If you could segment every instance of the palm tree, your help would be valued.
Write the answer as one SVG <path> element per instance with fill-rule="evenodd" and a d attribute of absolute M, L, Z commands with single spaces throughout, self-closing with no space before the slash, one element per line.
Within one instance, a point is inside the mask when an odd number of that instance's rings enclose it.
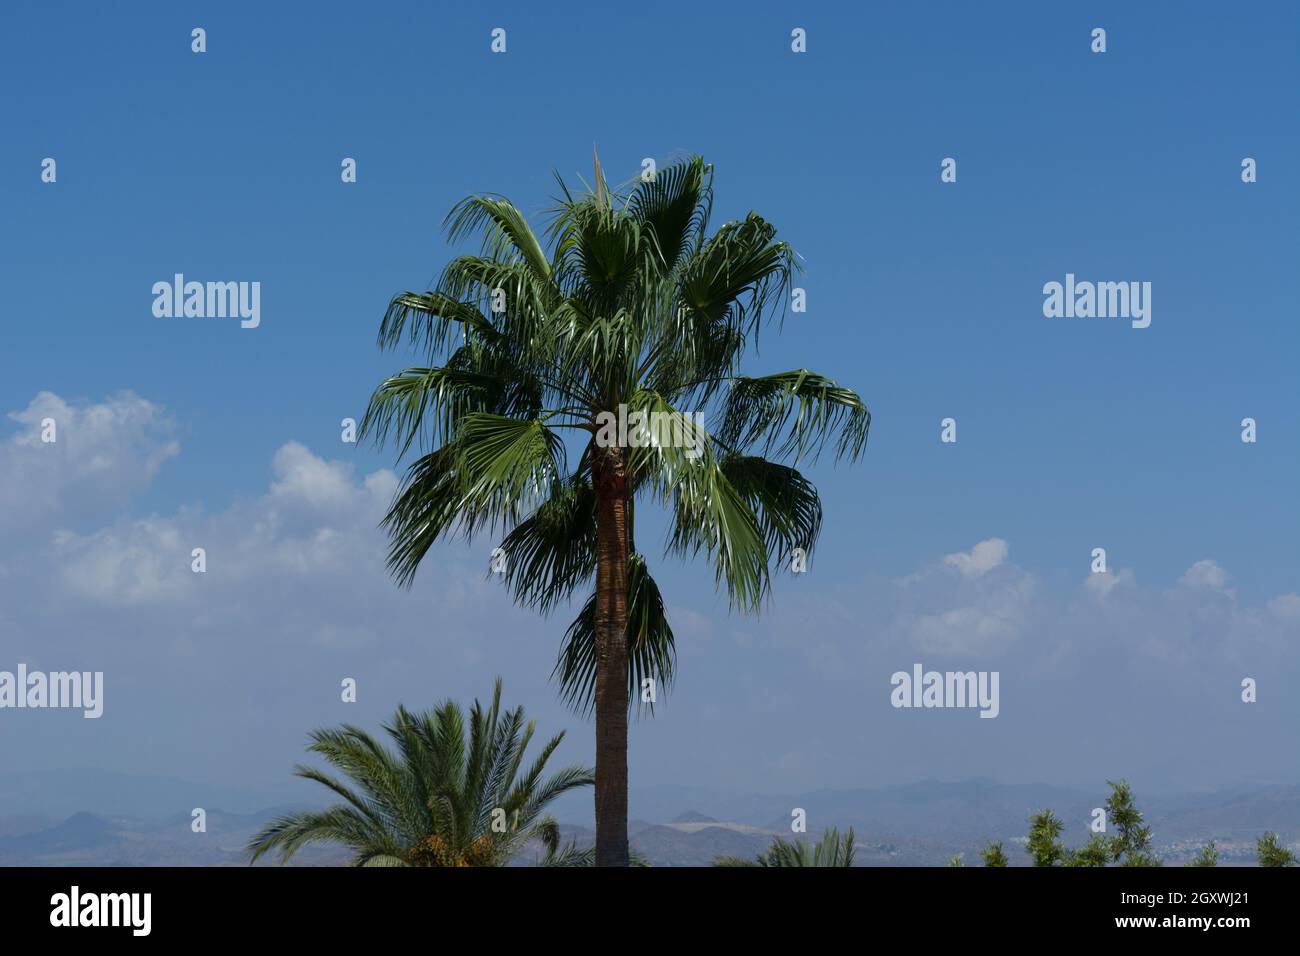
<path fill-rule="evenodd" d="M 783 313 L 797 256 L 755 212 L 709 233 L 713 168 L 695 157 L 618 193 L 609 190 L 597 160 L 593 187 L 576 197 L 564 186 L 541 239 L 515 205 L 498 196 L 470 196 L 453 207 L 446 220 L 450 242 L 477 234 L 482 250 L 451 259 L 432 291 L 400 293 L 392 300 L 380 328 L 381 349 L 409 341 L 428 355 L 427 365 L 403 370 L 377 387 L 360 430 L 380 445 L 393 438 L 402 456 L 417 442 L 420 450 L 384 522 L 390 537 L 389 567 L 400 584 L 409 585 L 432 544 L 441 537 L 499 535 L 504 580 L 518 603 L 548 613 L 583 589 L 589 596 L 565 638 L 555 671 L 567 700 L 596 721 L 596 864 L 627 865 L 627 728 L 633 687 L 666 689 L 673 677 L 674 641 L 660 593 L 634 537 L 635 500 L 654 499 L 671 512 L 666 552 L 683 557 L 705 554 L 735 608 L 755 612 L 769 595 L 772 569 L 812 552 L 823 514 L 815 487 L 792 466 L 833 441 L 837 457 L 858 458 L 864 449 L 871 415 L 856 393 L 804 368 L 751 378 L 738 374 L 746 346 L 757 346 L 759 329 Z"/>
<path fill-rule="evenodd" d="M 851 827 L 842 838 L 836 829 L 832 828 L 825 831 L 822 840 L 813 845 L 803 841 L 788 841 L 778 837 L 764 854 L 759 855 L 753 862 L 738 857 L 719 857 L 713 864 L 718 867 L 849 867 L 853 866 L 855 834 Z"/>
<path fill-rule="evenodd" d="M 346 801 L 322 811 L 295 813 L 280 817 L 255 836 L 248 847 L 253 862 L 269 851 L 279 851 L 282 864 L 304 845 L 320 842 L 340 843 L 352 849 L 354 866 L 503 866 L 530 840 L 539 839 L 548 854 L 545 862 L 561 865 L 571 848 L 561 852 L 558 825 L 542 811 L 560 794 L 594 782 L 590 769 L 570 765 L 543 782 L 542 773 L 564 734 L 555 735 L 521 775 L 522 764 L 536 724 L 524 722 L 524 708 L 500 712 L 501 680 L 496 680 L 491 707 L 484 709 L 476 699 L 467 722 L 460 706 L 449 700 L 433 710 L 414 715 L 401 706 L 384 729 L 397 749 L 392 751 L 355 725 L 312 731 L 310 748 L 351 780 L 353 788 L 318 769 L 299 765 L 295 774 L 322 784 Z"/>

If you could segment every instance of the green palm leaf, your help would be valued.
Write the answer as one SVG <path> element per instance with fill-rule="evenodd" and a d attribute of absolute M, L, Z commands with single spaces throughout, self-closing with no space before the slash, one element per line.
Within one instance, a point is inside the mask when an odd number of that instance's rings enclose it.
<path fill-rule="evenodd" d="M 763 452 L 781 457 L 793 455 L 796 460 L 811 452 L 815 457 L 825 442 L 838 430 L 836 446 L 837 457 L 858 458 L 864 449 L 871 420 L 870 413 L 856 393 L 805 369 L 755 378 L 738 376 L 732 384 L 718 430 L 720 440 L 733 448 L 746 448 L 757 442 L 762 444 Z"/>
<path fill-rule="evenodd" d="M 644 709 L 653 711 L 653 704 L 641 700 L 640 690 L 645 679 L 654 679 L 656 692 L 666 692 L 672 686 L 675 663 L 675 638 L 667 619 L 662 596 L 641 555 L 633 553 L 628 562 L 629 599 L 628 604 L 628 655 L 627 682 L 630 702 L 641 703 Z M 593 710 L 597 656 L 595 619 L 596 601 L 593 593 L 567 631 L 553 675 L 559 682 L 565 700 L 579 713 L 588 714 Z"/>

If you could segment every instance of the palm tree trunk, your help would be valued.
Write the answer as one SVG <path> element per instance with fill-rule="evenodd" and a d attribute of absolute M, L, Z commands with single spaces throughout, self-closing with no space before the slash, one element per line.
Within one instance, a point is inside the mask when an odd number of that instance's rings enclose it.
<path fill-rule="evenodd" d="M 627 830 L 628 787 L 627 766 L 628 723 L 627 646 L 628 549 L 630 537 L 627 485 L 622 448 L 600 449 L 593 464 L 597 527 L 596 615 L 595 625 L 596 659 L 595 711 L 596 731 L 595 796 L 596 834 L 596 866 L 627 866 L 629 861 Z"/>

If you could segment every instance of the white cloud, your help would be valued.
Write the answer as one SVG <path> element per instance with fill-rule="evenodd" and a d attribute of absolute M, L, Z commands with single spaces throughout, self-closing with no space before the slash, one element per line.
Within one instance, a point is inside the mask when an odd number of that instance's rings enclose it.
<path fill-rule="evenodd" d="M 938 612 L 916 616 L 910 623 L 910 632 L 915 645 L 921 652 L 957 656 L 982 656 L 1004 651 L 1021 637 L 1030 615 L 1035 589 L 1033 577 L 1018 571 L 987 587 L 963 590 L 953 598 L 957 605 Z"/>
<path fill-rule="evenodd" d="M 270 490 L 270 497 L 277 501 L 320 510 L 345 508 L 360 503 L 355 500 L 358 490 L 353 481 L 350 468 L 342 462 L 327 462 L 315 456 L 304 446 L 296 442 L 288 442 L 278 449 L 273 458 L 272 469 L 276 479 Z"/>
<path fill-rule="evenodd" d="M 67 531 L 55 533 L 52 549 L 65 594 L 98 602 L 129 604 L 150 603 L 185 594 L 190 561 L 186 537 L 175 520 L 151 518 L 136 521 L 82 536 Z"/>
<path fill-rule="evenodd" d="M 1269 611 L 1278 618 L 1285 621 L 1300 621 L 1300 595 L 1293 593 L 1287 593 L 1276 597 L 1270 600 L 1267 606 Z"/>
<path fill-rule="evenodd" d="M 153 517 L 121 522 L 85 535 L 67 532 L 56 535 L 53 545 L 63 585 L 71 593 L 93 600 L 116 604 L 178 603 L 217 591 L 234 600 L 249 589 L 297 578 L 347 577 L 355 572 L 383 576 L 382 535 L 375 529 L 399 484 L 393 472 L 381 469 L 356 482 L 349 464 L 321 459 L 297 442 L 288 442 L 276 451 L 272 461 L 273 482 L 264 496 L 212 515 L 186 508 L 169 517 Z M 193 549 L 204 548 L 207 570 L 197 575 L 191 567 Z"/>
<path fill-rule="evenodd" d="M 1071 600 L 1067 594 L 1044 593 L 1034 575 L 1007 560 L 1009 548 L 1005 540 L 991 537 L 964 553 L 947 555 L 940 561 L 894 581 L 892 592 L 893 611 L 874 630 L 919 652 L 932 655 L 986 657 L 1013 651 L 1025 666 L 1082 672 L 1085 658 L 1159 661 L 1165 666 L 1215 662 L 1223 666 L 1261 654 L 1274 656 L 1295 645 L 1291 631 L 1300 623 L 1300 594 L 1282 594 L 1256 607 L 1241 606 L 1227 571 L 1211 558 L 1197 561 L 1178 579 L 1177 586 L 1165 589 L 1140 588 L 1132 568 L 1085 576 L 1080 587 L 1084 600 Z M 868 620 L 865 609 L 859 619 Z"/>
<path fill-rule="evenodd" d="M 254 758 L 271 779 L 285 779 L 309 728 L 348 719 L 373 726 L 399 702 L 423 707 L 449 696 L 464 700 L 490 693 L 493 676 L 503 675 L 510 704 L 524 703 L 549 733 L 568 728 L 565 761 L 590 760 L 582 745 L 583 724 L 562 705 L 550 676 L 567 618 L 544 619 L 514 607 L 507 589 L 486 574 L 490 541 L 440 542 L 431 550 L 411 590 L 397 588 L 386 566 L 388 541 L 379 524 L 400 482 L 388 468 L 360 475 L 351 463 L 318 455 L 290 440 L 273 454 L 262 493 L 208 508 L 195 504 L 159 514 L 116 512 L 106 520 L 69 523 L 73 503 L 56 496 L 25 541 L 0 533 L 0 641 L 10 665 L 21 659 L 49 669 L 104 670 L 107 690 L 104 727 L 131 744 L 140 763 L 176 776 L 233 773 L 251 760 L 242 742 L 257 739 Z M 140 488 L 174 450 L 161 409 L 139 399 L 110 400 L 98 412 L 44 395 L 23 415 L 26 424 L 52 408 L 74 425 L 80 440 L 68 444 L 69 457 L 40 473 L 64 494 L 77 487 L 60 469 L 83 472 L 80 455 L 97 436 L 98 466 Z M 90 764 L 101 760 L 102 738 L 59 739 L 52 761 Z M 8 475 L 48 449 L 30 447 L 30 428 L 0 451 Z M 38 734 L 18 740 L 21 758 L 30 760 L 50 751 L 49 738 Z M 358 679 L 359 704 L 340 710 L 339 687 L 344 675 Z M 191 571 L 191 550 L 205 548 L 207 572 Z"/>
<path fill-rule="evenodd" d="M 173 423 L 160 407 L 130 392 L 119 393 L 98 404 L 72 403 L 49 391 L 39 393 L 24 410 L 7 415 L 21 428 L 0 445 L 0 530 L 11 532 L 47 528 L 81 520 L 117 506 L 150 485 L 163 463 L 180 452 Z M 56 429 L 56 441 L 42 442 L 42 422 L 52 418 Z"/>
<path fill-rule="evenodd" d="M 944 563 L 957 568 L 964 577 L 980 577 L 1001 564 L 1006 560 L 1009 549 L 1006 541 L 999 538 L 991 538 L 978 542 L 970 552 L 950 554 L 944 557 Z"/>
<path fill-rule="evenodd" d="M 1099 600 L 1104 600 L 1117 588 L 1131 589 L 1136 587 L 1136 576 L 1131 569 L 1123 568 L 1103 573 L 1090 573 L 1084 581 L 1084 589 Z"/>
<path fill-rule="evenodd" d="M 1036 588 L 1033 576 L 1006 561 L 1010 548 L 1004 539 L 992 538 L 978 542 L 969 552 L 948 554 L 939 562 L 894 582 L 894 598 L 899 608 L 887 628 L 922 653 L 961 656 L 986 656 L 1004 651 L 1023 636 L 1034 609 Z"/>
<path fill-rule="evenodd" d="M 1187 570 L 1179 580 L 1180 584 L 1188 588 L 1225 592 L 1229 591 L 1226 587 L 1228 579 L 1226 572 L 1213 560 L 1206 559 L 1198 561 Z"/>

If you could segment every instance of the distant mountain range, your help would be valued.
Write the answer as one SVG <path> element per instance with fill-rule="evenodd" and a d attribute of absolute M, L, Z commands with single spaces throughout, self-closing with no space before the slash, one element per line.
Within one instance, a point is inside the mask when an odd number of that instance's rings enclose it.
<path fill-rule="evenodd" d="M 164 819 L 145 821 L 124 817 L 104 817 L 81 811 L 59 823 L 19 835 L 0 837 L 0 865 L 56 866 L 67 865 L 111 866 L 203 866 L 246 865 L 248 858 L 244 848 L 251 836 L 285 808 L 276 808 L 253 814 L 232 814 L 219 810 L 207 810 L 206 833 L 191 832 L 191 817 L 187 812 Z M 296 856 L 292 865 L 337 865 L 347 862 L 347 852 L 336 848 L 307 847 Z"/>
<path fill-rule="evenodd" d="M 631 845 L 654 865 L 707 865 L 720 855 L 754 858 L 777 836 L 790 836 L 791 813 L 796 808 L 806 811 L 808 838 L 816 839 L 826 827 L 855 828 L 860 865 L 941 865 L 958 855 L 969 865 L 979 865 L 978 852 L 989 840 L 1001 840 L 1013 865 L 1027 862 L 1022 847 L 1029 814 L 1050 807 L 1066 822 L 1065 843 L 1074 846 L 1086 840 L 1090 811 L 1105 799 L 1105 785 L 1092 792 L 1041 785 L 1006 785 L 985 779 L 950 783 L 935 781 L 871 789 L 830 790 L 788 795 L 730 794 L 698 788 L 656 787 L 632 792 Z M 5 776 L 0 784 L 0 865 L 210 866 L 247 864 L 245 846 L 254 833 L 290 807 L 257 805 L 260 794 L 175 780 L 91 771 Z M 1136 796 L 1153 830 L 1157 853 L 1170 864 L 1184 863 L 1205 841 L 1217 840 L 1224 863 L 1251 863 L 1255 838 L 1270 829 L 1292 847 L 1300 840 L 1300 786 L 1241 788 L 1209 794 Z M 561 826 L 566 841 L 593 842 L 588 796 L 582 795 L 558 802 L 553 812 L 560 820 L 583 820 Z M 340 865 L 348 860 L 346 849 L 310 846 L 295 857 L 293 865 Z M 190 810 L 200 805 L 207 811 L 207 832 L 192 833 Z M 216 798 L 229 801 L 239 812 L 220 808 Z M 538 854 L 526 851 L 519 863 L 530 863 Z"/>
<path fill-rule="evenodd" d="M 129 816 L 144 819 L 160 818 L 183 809 L 187 814 L 193 807 L 221 807 L 236 813 L 252 813 L 268 806 L 297 802 L 310 792 L 308 786 L 294 786 L 295 781 L 280 791 L 262 791 L 245 787 L 193 782 L 167 776 L 139 775 L 94 769 L 12 772 L 7 767 L 0 777 L 0 816 L 36 814 L 62 818 L 86 809 L 103 816 Z"/>

